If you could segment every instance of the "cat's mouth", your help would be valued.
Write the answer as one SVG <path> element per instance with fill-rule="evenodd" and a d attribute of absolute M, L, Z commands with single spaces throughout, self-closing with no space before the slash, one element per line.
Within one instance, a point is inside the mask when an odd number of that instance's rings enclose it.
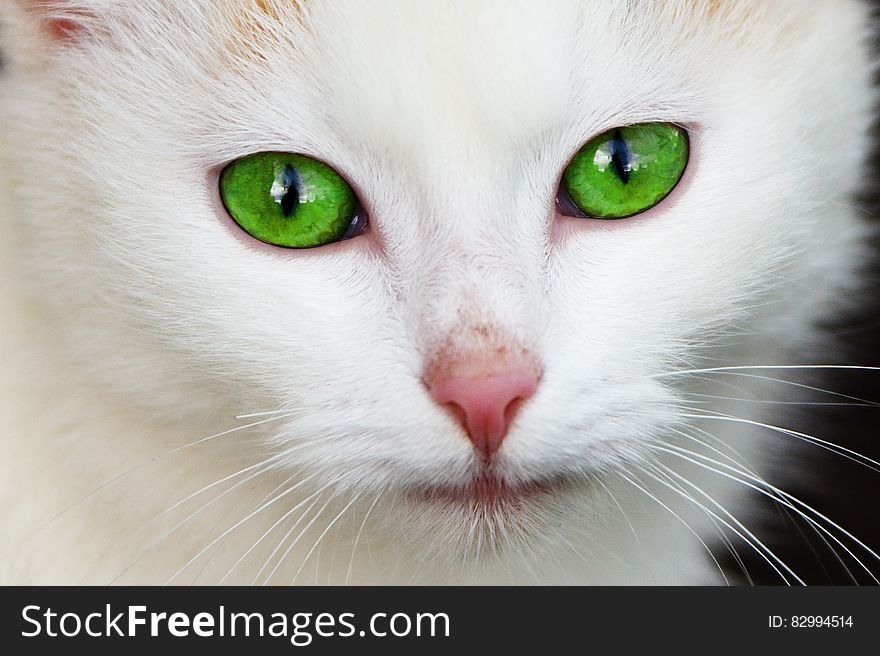
<path fill-rule="evenodd" d="M 411 491 L 410 496 L 415 500 L 424 503 L 443 505 L 455 510 L 468 509 L 484 514 L 493 514 L 497 512 L 514 513 L 529 504 L 557 497 L 568 484 L 566 480 L 561 478 L 529 481 L 522 483 L 510 483 L 495 474 L 486 473 L 463 485 L 421 487 Z"/>
<path fill-rule="evenodd" d="M 553 539 L 568 514 L 579 502 L 581 485 L 576 477 L 554 476 L 522 480 L 506 478 L 489 470 L 481 472 L 472 478 L 457 484 L 423 485 L 411 488 L 406 493 L 408 510 L 405 522 L 407 532 L 423 544 L 428 558 L 461 563 L 467 561 L 489 559 L 524 548 L 528 551 L 539 540 Z"/>

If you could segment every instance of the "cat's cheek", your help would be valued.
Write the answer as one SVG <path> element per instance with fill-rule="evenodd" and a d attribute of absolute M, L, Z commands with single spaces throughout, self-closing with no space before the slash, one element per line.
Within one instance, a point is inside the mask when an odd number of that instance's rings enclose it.
<path fill-rule="evenodd" d="M 609 233 L 639 228 L 640 223 L 656 221 L 668 214 L 674 213 L 682 197 L 687 194 L 699 170 L 700 132 L 697 126 L 685 125 L 689 138 L 689 158 L 681 179 L 665 198 L 652 208 L 632 216 L 619 219 L 603 219 L 576 217 L 564 215 L 555 210 L 555 219 L 552 223 L 550 233 L 551 243 L 558 244 L 587 232 L 600 232 Z"/>

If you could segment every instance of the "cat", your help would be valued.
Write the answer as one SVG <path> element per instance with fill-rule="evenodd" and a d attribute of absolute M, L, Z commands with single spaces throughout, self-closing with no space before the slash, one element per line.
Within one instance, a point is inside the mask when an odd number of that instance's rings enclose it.
<path fill-rule="evenodd" d="M 782 584 L 805 579 L 757 535 L 753 498 L 761 494 L 801 517 L 844 558 L 880 573 L 872 546 L 786 495 L 771 475 L 780 461 L 799 467 L 795 443 L 820 439 L 784 429 L 786 403 L 829 400 L 803 377 L 800 366 L 844 360 L 824 323 L 858 309 L 873 230 L 854 200 L 863 187 L 875 101 L 869 6 L 858 0 L 559 0 L 554 2 L 275 0 L 7 0 L 0 11 L 3 70 L 0 132 L 2 353 L 0 582 L 29 584 L 190 583 L 281 584 L 725 584 L 749 577 L 720 561 L 726 545 L 738 559 L 752 552 Z"/>

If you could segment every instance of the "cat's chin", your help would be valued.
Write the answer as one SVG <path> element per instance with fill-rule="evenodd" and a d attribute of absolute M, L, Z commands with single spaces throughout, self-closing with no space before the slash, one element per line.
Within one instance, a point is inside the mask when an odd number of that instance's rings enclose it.
<path fill-rule="evenodd" d="M 408 532 L 412 539 L 423 542 L 432 558 L 458 560 L 465 558 L 482 559 L 507 554 L 512 550 L 542 541 L 557 530 L 589 486 L 566 477 L 555 477 L 516 483 L 510 483 L 491 475 L 483 475 L 464 485 L 426 486 L 410 489 L 405 496 Z"/>

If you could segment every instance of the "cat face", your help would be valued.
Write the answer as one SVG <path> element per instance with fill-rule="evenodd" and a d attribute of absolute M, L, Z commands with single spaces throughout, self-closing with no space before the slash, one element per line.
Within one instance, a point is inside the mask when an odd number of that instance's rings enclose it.
<path fill-rule="evenodd" d="M 72 2 L 52 38 L 31 10 L 8 8 L 6 43 L 16 94 L 3 102 L 20 215 L 32 228 L 31 254 L 43 289 L 52 289 L 71 346 L 99 377 L 134 398 L 181 418 L 271 412 L 259 427 L 280 468 L 303 469 L 353 495 L 383 494 L 423 522 L 431 541 L 461 534 L 469 520 L 530 526 L 581 493 L 593 475 L 638 462 L 648 444 L 682 420 L 681 398 L 666 373 L 699 364 L 734 335 L 784 336 L 793 345 L 809 335 L 809 321 L 827 314 L 859 258 L 860 224 L 835 203 L 857 183 L 869 107 L 861 34 L 863 7 L 857 2 L 757 2 L 694 2 L 421 3 L 249 1 L 148 2 Z M 331 166 L 356 193 L 367 226 L 361 235 L 314 249 L 282 249 L 251 238 L 230 218 L 220 196 L 220 174 L 229 163 L 261 151 L 300 154 Z M 666 122 L 686 129 L 690 146 L 688 167 L 670 195 L 645 213 L 615 221 L 564 216 L 556 202 L 564 169 L 583 144 L 615 127 Z"/>

